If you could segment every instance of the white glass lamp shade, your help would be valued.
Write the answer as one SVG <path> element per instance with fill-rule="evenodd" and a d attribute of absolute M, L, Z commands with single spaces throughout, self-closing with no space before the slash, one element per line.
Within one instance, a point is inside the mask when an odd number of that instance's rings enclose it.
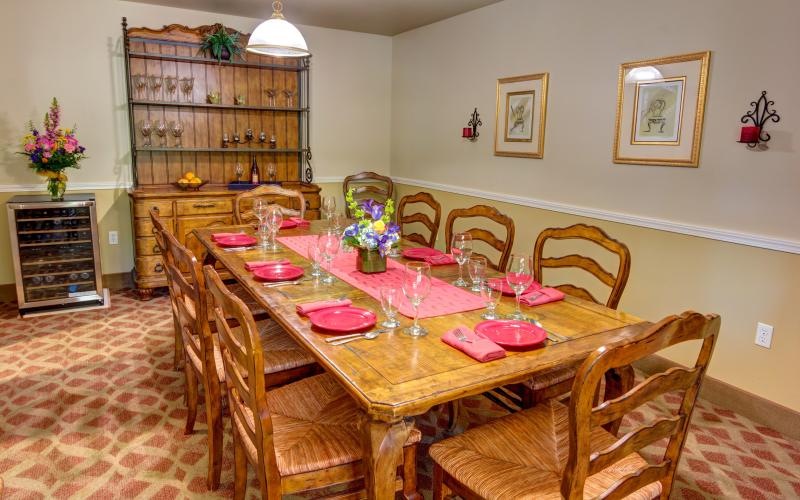
<path fill-rule="evenodd" d="M 298 29 L 282 17 L 273 16 L 256 27 L 249 39 L 246 50 L 253 53 L 276 57 L 304 57 L 310 55 L 305 40 Z"/>

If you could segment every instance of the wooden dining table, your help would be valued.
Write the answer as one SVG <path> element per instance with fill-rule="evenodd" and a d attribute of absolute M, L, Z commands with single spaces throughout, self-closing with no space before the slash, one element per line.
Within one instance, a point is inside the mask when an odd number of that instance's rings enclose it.
<path fill-rule="evenodd" d="M 336 346 L 325 341 L 334 334 L 318 331 L 312 327 L 308 319 L 297 314 L 295 307 L 297 303 L 343 297 L 350 299 L 353 305 L 372 310 L 383 320 L 379 301 L 340 279 L 327 285 L 316 279 L 285 286 L 267 287 L 244 268 L 247 261 L 285 259 L 308 270 L 310 263 L 308 259 L 283 246 L 278 250 L 266 251 L 256 247 L 233 251 L 220 248 L 211 238 L 214 233 L 243 231 L 253 235 L 252 225 L 195 229 L 194 234 L 207 250 L 205 262 L 223 266 L 296 341 L 311 353 L 325 370 L 337 379 L 363 410 L 364 419 L 362 427 L 365 481 L 368 497 L 372 499 L 394 499 L 396 471 L 413 418 L 440 404 L 483 393 L 494 388 L 523 381 L 535 374 L 563 365 L 578 362 L 599 347 L 625 341 L 640 333 L 649 323 L 629 314 L 569 296 L 560 301 L 534 307 L 524 307 L 523 311 L 529 318 L 538 320 L 545 329 L 566 340 L 555 342 L 548 341 L 544 347 L 525 351 L 508 351 L 505 358 L 484 363 L 479 362 L 441 341 L 442 334 L 459 325 L 473 326 L 481 321 L 483 309 L 425 319 L 420 322 L 430 332 L 424 337 L 412 337 L 401 332 L 412 320 L 401 316 L 402 327 L 371 340 L 365 339 Z M 320 232 L 327 224 L 315 220 L 310 227 L 281 230 L 279 236 L 306 235 Z M 458 265 L 432 266 L 432 276 L 449 281 L 458 275 Z M 499 314 L 511 313 L 515 306 L 513 297 L 504 297 L 498 307 Z M 418 246 L 403 240 L 401 247 Z"/>

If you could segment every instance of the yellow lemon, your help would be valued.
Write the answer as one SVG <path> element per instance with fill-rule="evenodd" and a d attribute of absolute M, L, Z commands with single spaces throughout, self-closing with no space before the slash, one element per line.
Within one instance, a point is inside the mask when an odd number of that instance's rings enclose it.
<path fill-rule="evenodd" d="M 197 177 L 193 177 L 190 181 L 189 179 L 189 183 L 194 185 L 203 183 L 201 179 Z"/>
<path fill-rule="evenodd" d="M 190 181 L 184 178 L 182 178 L 177 181 L 179 183 L 177 184 L 185 185 L 189 184 Z"/>
<path fill-rule="evenodd" d="M 191 171 L 184 174 L 184 178 L 188 180 L 193 180 L 191 179 L 195 178 L 195 174 Z"/>

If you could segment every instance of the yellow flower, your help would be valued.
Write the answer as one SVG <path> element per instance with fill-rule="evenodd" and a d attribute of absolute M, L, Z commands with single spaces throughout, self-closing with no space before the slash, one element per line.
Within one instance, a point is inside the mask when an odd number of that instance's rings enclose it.
<path fill-rule="evenodd" d="M 45 175 L 48 179 L 58 179 L 59 175 L 59 173 L 57 172 L 51 171 L 47 171 L 46 170 Z"/>
<path fill-rule="evenodd" d="M 386 229 L 385 224 L 382 220 L 378 220 L 373 223 L 373 228 L 375 232 L 379 234 L 383 234 Z"/>

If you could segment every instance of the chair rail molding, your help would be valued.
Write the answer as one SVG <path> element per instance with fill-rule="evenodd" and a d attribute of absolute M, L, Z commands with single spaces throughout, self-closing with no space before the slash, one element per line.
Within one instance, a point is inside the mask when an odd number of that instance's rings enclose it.
<path fill-rule="evenodd" d="M 67 186 L 69 191 L 82 190 L 103 190 L 126 189 L 132 187 L 132 183 L 128 181 L 122 182 L 68 182 Z M 0 184 L 0 192 L 10 193 L 27 192 L 43 192 L 47 190 L 44 182 L 31 184 Z"/>
<path fill-rule="evenodd" d="M 800 241 L 773 237 L 759 234 L 742 232 L 642 216 L 568 204 L 515 195 L 487 191 L 447 184 L 394 176 L 393 181 L 397 184 L 402 184 L 437 190 L 500 202 L 614 222 L 720 241 L 788 253 L 800 254 Z"/>

